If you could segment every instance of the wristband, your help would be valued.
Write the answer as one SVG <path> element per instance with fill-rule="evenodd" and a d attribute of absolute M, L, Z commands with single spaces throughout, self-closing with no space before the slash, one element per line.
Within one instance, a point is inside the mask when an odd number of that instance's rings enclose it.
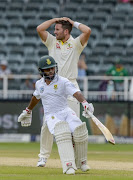
<path fill-rule="evenodd" d="M 73 25 L 75 28 L 79 29 L 79 26 L 81 23 L 75 21 Z"/>

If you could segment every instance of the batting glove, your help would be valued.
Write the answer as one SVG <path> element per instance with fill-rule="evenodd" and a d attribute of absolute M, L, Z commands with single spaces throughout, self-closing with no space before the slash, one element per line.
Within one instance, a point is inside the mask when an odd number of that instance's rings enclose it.
<path fill-rule="evenodd" d="M 84 111 L 83 111 L 82 115 L 87 118 L 91 118 L 90 117 L 87 112 L 88 109 L 93 115 L 94 109 L 93 104 L 92 103 L 88 103 L 85 99 L 82 103 L 83 107 L 84 107 Z"/>
<path fill-rule="evenodd" d="M 83 116 L 86 118 L 90 118 L 90 116 L 87 112 L 83 111 L 82 113 L 82 117 Z"/>
<path fill-rule="evenodd" d="M 24 110 L 23 111 L 18 118 L 18 122 L 21 122 L 21 126 L 26 127 L 30 126 L 32 121 L 32 111 L 27 108 Z"/>

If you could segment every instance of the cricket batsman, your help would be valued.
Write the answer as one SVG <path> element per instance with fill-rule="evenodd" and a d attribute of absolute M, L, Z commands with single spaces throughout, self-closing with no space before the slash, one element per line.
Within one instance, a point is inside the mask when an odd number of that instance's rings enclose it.
<path fill-rule="evenodd" d="M 43 106 L 45 119 L 45 123 L 47 126 L 50 133 L 55 136 L 56 141 L 64 174 L 75 174 L 75 170 L 80 169 L 85 172 L 89 170 L 89 166 L 87 164 L 87 160 L 88 138 L 88 133 L 85 121 L 84 123 L 79 119 L 74 111 L 68 106 L 67 99 L 68 96 L 72 96 L 76 98 L 78 102 L 83 104 L 84 110 L 84 114 L 87 114 L 87 109 L 92 113 L 94 112 L 94 108 L 92 104 L 87 102 L 81 93 L 80 90 L 75 87 L 73 83 L 71 83 L 68 79 L 58 75 L 58 68 L 57 64 L 54 59 L 50 56 L 43 56 L 40 60 L 38 66 L 39 71 L 42 77 L 41 79 L 36 82 L 35 89 L 33 96 L 27 108 L 22 112 L 18 118 L 18 122 L 21 122 L 21 126 L 27 126 L 31 125 L 32 115 L 32 111 L 36 104 L 41 100 Z M 72 147 L 74 143 L 74 148 Z"/>

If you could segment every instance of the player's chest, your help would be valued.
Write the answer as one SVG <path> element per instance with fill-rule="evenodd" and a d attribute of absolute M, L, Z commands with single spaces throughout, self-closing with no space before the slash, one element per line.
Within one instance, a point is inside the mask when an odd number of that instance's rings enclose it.
<path fill-rule="evenodd" d="M 73 52 L 74 48 L 73 44 L 71 43 L 67 43 L 61 44 L 63 43 L 56 42 L 55 47 L 54 48 L 57 53 L 63 54 L 66 55 L 64 54 L 68 54 L 72 52 Z"/>
<path fill-rule="evenodd" d="M 61 85 L 57 83 L 55 83 L 51 85 L 44 85 L 40 86 L 39 91 L 41 97 L 54 96 L 58 95 L 62 95 L 64 92 L 64 87 Z"/>

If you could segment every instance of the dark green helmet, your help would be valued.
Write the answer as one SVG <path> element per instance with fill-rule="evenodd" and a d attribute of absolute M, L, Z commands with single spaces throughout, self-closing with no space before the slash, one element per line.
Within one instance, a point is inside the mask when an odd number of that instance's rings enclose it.
<path fill-rule="evenodd" d="M 53 57 L 47 55 L 42 57 L 41 58 L 38 64 L 38 69 L 40 73 L 40 74 L 43 78 L 44 75 L 45 79 L 48 79 L 53 80 L 48 77 L 48 75 L 47 77 L 43 71 L 44 69 L 48 69 L 54 67 L 56 68 L 55 73 L 59 72 L 58 71 L 57 64 L 53 58 Z"/>
<path fill-rule="evenodd" d="M 47 55 L 42 57 L 41 58 L 38 64 L 38 68 L 41 69 L 47 69 L 52 67 L 56 67 L 57 64 L 56 63 L 54 59 L 50 56 Z"/>

